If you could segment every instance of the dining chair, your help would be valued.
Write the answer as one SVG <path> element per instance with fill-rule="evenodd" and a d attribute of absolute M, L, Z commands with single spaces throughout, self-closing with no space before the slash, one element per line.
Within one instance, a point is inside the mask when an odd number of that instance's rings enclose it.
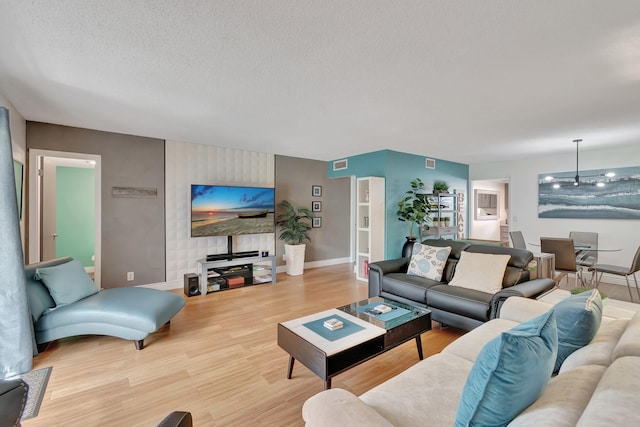
<path fill-rule="evenodd" d="M 527 249 L 525 240 L 521 231 L 510 231 L 509 234 L 511 238 L 513 248 L 523 249 Z"/>
<path fill-rule="evenodd" d="M 638 287 L 638 282 L 635 273 L 640 271 L 640 246 L 634 256 L 631 266 L 630 268 L 606 264 L 595 264 L 588 270 L 593 272 L 593 276 L 596 280 L 595 287 L 598 287 L 604 273 L 620 276 L 624 276 L 626 281 L 631 301 L 633 301 L 629 280 L 629 276 L 633 277 L 636 289 L 640 300 L 640 290 Z"/>
<path fill-rule="evenodd" d="M 573 239 L 576 250 L 576 261 L 578 265 L 590 267 L 597 263 L 598 259 L 598 233 L 592 232 L 571 231 L 569 234 L 569 238 Z M 589 246 L 589 249 L 580 249 L 580 245 Z"/>
<path fill-rule="evenodd" d="M 578 287 L 578 280 L 584 287 L 584 280 L 582 274 L 583 270 L 582 266 L 578 265 L 577 266 L 573 239 L 567 238 L 562 238 L 540 237 L 541 247 L 541 252 L 546 253 L 553 253 L 555 256 L 555 270 L 562 273 L 553 279 L 559 284 L 563 277 L 567 277 L 568 282 L 568 273 L 575 273 L 575 287 Z"/>

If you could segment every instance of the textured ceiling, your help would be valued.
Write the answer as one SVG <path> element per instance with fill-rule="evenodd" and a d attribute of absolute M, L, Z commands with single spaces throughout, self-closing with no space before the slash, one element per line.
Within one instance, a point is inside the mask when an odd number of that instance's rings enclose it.
<path fill-rule="evenodd" d="M 583 138 L 581 149 L 603 148 L 640 143 L 640 1 L 542 0 L 538 1 L 486 0 L 481 1 L 281 0 L 176 1 L 0 0 L 0 92 L 29 120 L 324 160 L 388 149 L 468 163 L 517 158 L 576 149 L 571 139 Z"/>

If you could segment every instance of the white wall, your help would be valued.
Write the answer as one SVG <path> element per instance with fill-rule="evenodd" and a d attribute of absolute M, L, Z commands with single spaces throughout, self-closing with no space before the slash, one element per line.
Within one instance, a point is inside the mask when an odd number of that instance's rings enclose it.
<path fill-rule="evenodd" d="M 518 160 L 470 165 L 470 180 L 509 178 L 510 204 L 509 222 L 510 230 L 521 230 L 527 242 L 539 242 L 541 236 L 568 237 L 569 231 L 590 231 L 599 233 L 599 247 L 604 248 L 620 248 L 621 252 L 600 252 L 599 262 L 626 266 L 630 265 L 633 257 L 640 243 L 640 220 L 594 219 L 560 219 L 538 218 L 538 193 L 537 186 L 538 174 L 575 170 L 575 151 L 564 153 Z M 580 150 L 580 170 L 640 166 L 640 142 L 633 147 L 617 148 L 590 151 Z M 532 250 L 536 249 L 528 245 Z"/>
<path fill-rule="evenodd" d="M 182 286 L 184 273 L 199 273 L 199 265 L 195 260 L 203 258 L 208 254 L 227 253 L 227 237 L 190 237 L 190 184 L 217 184 L 274 187 L 275 173 L 274 155 L 249 151 L 172 141 L 167 140 L 165 145 L 166 155 L 165 163 L 166 227 L 166 282 L 178 287 Z M 274 234 L 234 236 L 234 251 L 265 250 L 275 253 L 275 243 Z"/>
<path fill-rule="evenodd" d="M 24 173 L 26 176 L 26 121 L 10 102 L 0 93 L 0 106 L 7 108 L 9 110 L 10 128 L 12 144 L 13 158 L 24 165 Z M 22 238 L 23 252 L 25 247 L 25 240 L 24 219 L 26 216 L 26 204 L 25 195 L 26 177 L 23 175 L 23 190 L 22 205 L 23 213 L 22 218 L 20 221 L 20 230 Z"/>
<path fill-rule="evenodd" d="M 26 121 L 9 101 L 0 93 L 0 106 L 7 108 L 9 110 L 10 122 L 10 126 L 13 154 L 15 159 L 25 164 L 26 142 Z"/>

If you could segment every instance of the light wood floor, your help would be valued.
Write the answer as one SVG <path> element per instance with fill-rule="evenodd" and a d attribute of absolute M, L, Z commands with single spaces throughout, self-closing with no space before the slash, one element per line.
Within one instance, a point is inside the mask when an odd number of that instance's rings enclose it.
<path fill-rule="evenodd" d="M 54 366 L 38 417 L 23 422 L 23 426 L 154 426 L 172 410 L 191 411 L 195 426 L 302 426 L 301 407 L 306 399 L 323 389 L 323 382 L 303 365 L 296 364 L 291 381 L 286 379 L 288 354 L 277 346 L 277 323 L 367 298 L 367 284 L 355 279 L 350 264 L 305 270 L 303 277 L 280 274 L 276 285 L 268 284 L 220 292 L 203 297 L 188 298 L 185 308 L 166 326 L 145 339 L 145 350 L 136 351 L 133 342 L 102 336 L 91 336 L 60 340 L 34 359 L 34 369 Z M 418 360 L 415 342 L 411 341 L 333 378 L 332 387 L 346 389 L 358 395 L 415 364 Z M 451 328 L 440 329 L 434 322 L 434 329 L 422 336 L 425 358 L 437 352 L 464 332 Z"/>

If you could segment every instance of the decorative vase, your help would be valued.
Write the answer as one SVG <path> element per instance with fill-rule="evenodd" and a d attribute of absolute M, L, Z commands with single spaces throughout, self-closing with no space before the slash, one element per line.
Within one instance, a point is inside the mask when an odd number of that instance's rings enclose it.
<path fill-rule="evenodd" d="M 306 244 L 292 245 L 285 244 L 286 271 L 288 275 L 296 276 L 297 275 L 302 275 L 304 271 L 304 265 Z"/>
<path fill-rule="evenodd" d="M 412 254 L 412 250 L 415 243 L 417 239 L 413 236 L 406 236 L 406 240 L 402 248 L 402 257 L 410 257 Z"/>

